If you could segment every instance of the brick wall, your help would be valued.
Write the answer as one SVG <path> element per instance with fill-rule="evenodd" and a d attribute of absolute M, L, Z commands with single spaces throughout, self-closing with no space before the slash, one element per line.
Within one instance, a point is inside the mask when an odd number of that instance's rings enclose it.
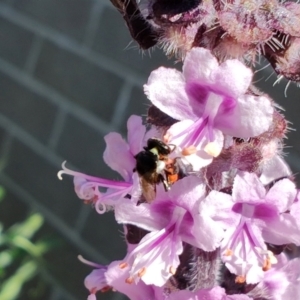
<path fill-rule="evenodd" d="M 73 191 L 72 179 L 66 177 L 62 182 L 57 179 L 56 174 L 64 160 L 68 160 L 68 166 L 92 175 L 113 178 L 117 176 L 104 165 L 102 155 L 104 148 L 103 136 L 110 131 L 118 131 L 124 134 L 126 120 L 132 113 L 145 115 L 148 104 L 142 90 L 142 86 L 146 81 L 150 71 L 161 65 L 173 66 L 172 62 L 166 60 L 159 50 L 142 53 L 131 39 L 120 15 L 113 9 L 108 0 L 0 0 L 0 183 L 5 186 L 8 194 L 0 212 L 0 219 L 9 222 L 22 219 L 28 212 L 37 210 L 44 215 L 46 222 L 42 232 L 45 236 L 56 237 L 63 241 L 56 250 L 47 255 L 47 270 L 43 275 L 47 283 L 46 295 L 42 300 L 85 299 L 87 294 L 81 282 L 90 269 L 78 262 L 76 256 L 81 253 L 85 258 L 103 263 L 122 258 L 125 252 L 119 227 L 115 224 L 112 213 L 101 216 L 95 213 L 93 209 L 82 204 Z M 299 89 L 291 85 L 287 93 L 292 99 L 284 99 L 283 92 L 285 86 L 281 83 L 272 90 L 273 97 L 286 107 L 289 120 L 294 122 L 293 127 L 300 127 L 300 121 L 298 115 L 300 99 Z M 300 161 L 297 154 L 300 150 L 300 139 L 299 132 L 291 132 L 289 144 L 293 144 L 292 155 L 289 159 L 296 173 L 300 171 Z M 115 293 L 103 294 L 99 299 L 114 300 L 125 299 Z M 273 79 L 258 82 L 265 89 L 272 85 Z M 27 300 L 25 293 L 21 300 Z M 264 70 L 258 76 L 268 72 Z"/>

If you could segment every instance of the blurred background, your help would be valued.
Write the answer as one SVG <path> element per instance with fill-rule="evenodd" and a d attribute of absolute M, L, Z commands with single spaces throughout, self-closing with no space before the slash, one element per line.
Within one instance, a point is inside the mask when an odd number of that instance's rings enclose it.
<path fill-rule="evenodd" d="M 77 257 L 79 253 L 87 259 L 103 264 L 124 258 L 125 248 L 120 227 L 115 223 L 112 212 L 99 216 L 90 206 L 84 205 L 75 195 L 71 178 L 66 176 L 60 182 L 56 175 L 63 161 L 67 160 L 67 166 L 91 175 L 113 179 L 118 177 L 102 161 L 104 146 L 103 136 L 112 130 L 126 135 L 126 121 L 131 114 L 145 115 L 149 104 L 142 91 L 142 87 L 151 71 L 161 65 L 174 66 L 173 62 L 166 59 L 160 50 L 141 52 L 131 38 L 121 16 L 112 6 L 108 0 L 0 0 L 0 200 L 0 229 L 3 233 L 0 242 L 0 284 L 9 292 L 18 290 L 17 281 L 25 285 L 15 299 L 27 300 L 85 300 L 88 294 L 83 284 L 84 278 L 92 269 L 78 261 Z M 277 78 L 267 68 L 256 75 L 257 85 L 269 93 L 286 111 L 287 119 L 293 123 L 291 127 L 300 129 L 300 89 L 290 84 L 285 99 L 284 92 L 286 81 L 271 87 Z M 300 131 L 290 131 L 285 152 L 289 154 L 287 159 L 296 175 L 300 170 Z M 121 300 L 126 298 L 116 293 L 99 294 L 98 299 Z M 0 300 L 10 300 L 9 295 L 5 299 L 0 290 Z M 31 268 L 19 269 L 31 262 Z"/>

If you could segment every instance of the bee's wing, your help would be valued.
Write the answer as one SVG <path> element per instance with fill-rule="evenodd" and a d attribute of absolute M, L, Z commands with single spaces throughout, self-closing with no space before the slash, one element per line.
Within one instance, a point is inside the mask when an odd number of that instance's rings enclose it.
<path fill-rule="evenodd" d="M 141 199 L 140 202 L 141 203 L 145 202 L 150 203 L 155 199 L 156 195 L 156 184 L 154 183 L 148 182 L 150 181 L 143 177 L 140 177 L 140 182 L 142 189 L 142 197 L 145 199 Z"/>

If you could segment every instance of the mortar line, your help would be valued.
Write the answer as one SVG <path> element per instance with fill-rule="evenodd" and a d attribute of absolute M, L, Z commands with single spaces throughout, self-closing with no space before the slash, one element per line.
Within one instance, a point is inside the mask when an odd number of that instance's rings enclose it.
<path fill-rule="evenodd" d="M 86 222 L 91 212 L 91 210 L 89 206 L 85 205 L 83 205 L 79 212 L 79 214 L 76 220 L 75 227 L 74 227 L 76 232 L 79 234 L 81 234 L 86 224 Z"/>
<path fill-rule="evenodd" d="M 50 225 L 61 233 L 64 237 L 81 251 L 82 251 L 83 255 L 86 255 L 89 259 L 106 264 L 109 262 L 107 258 L 84 240 L 70 227 L 46 207 L 42 204 L 28 192 L 16 183 L 16 182 L 3 172 L 0 175 L 0 181 L 14 194 L 27 205 L 31 207 L 42 214 Z"/>
<path fill-rule="evenodd" d="M 105 134 L 113 129 L 110 125 L 101 120 L 91 113 L 82 107 L 76 104 L 66 97 L 62 95 L 57 91 L 36 79 L 28 76 L 28 74 L 2 59 L 0 57 L 0 70 L 5 74 L 23 86 L 33 91 L 37 94 L 43 97 L 55 105 L 64 109 L 77 118 L 93 128 L 102 134 Z"/>
<path fill-rule="evenodd" d="M 26 72 L 31 75 L 34 73 L 36 67 L 37 61 L 41 51 L 43 42 L 43 38 L 41 36 L 37 35 L 35 35 L 32 43 L 31 48 L 26 60 L 24 69 L 25 71 Z"/>
<path fill-rule="evenodd" d="M 131 90 L 132 92 L 132 86 L 129 82 L 125 81 L 119 93 L 118 98 L 116 102 L 115 108 L 111 122 L 111 125 L 116 128 L 119 128 L 120 125 L 123 124 L 123 118 L 124 112 L 130 100 Z"/>
<path fill-rule="evenodd" d="M 4 139 L 1 146 L 0 159 L 0 171 L 5 168 L 6 165 L 8 160 L 10 151 L 11 149 L 13 138 L 13 137 L 11 133 L 12 132 L 6 131 Z"/>
<path fill-rule="evenodd" d="M 33 136 L 17 125 L 8 118 L 0 113 L 0 126 L 6 129 L 11 135 L 15 137 L 32 150 L 37 154 L 39 155 L 56 167 L 59 167 L 63 161 L 63 158 L 53 152 L 33 137 Z"/>
<path fill-rule="evenodd" d="M 100 19 L 100 17 L 103 11 L 104 7 L 104 2 L 103 0 L 101 1 L 95 1 L 91 8 L 89 19 L 89 21 L 87 25 L 86 30 L 84 37 L 84 41 L 83 44 L 90 49 L 93 44 L 97 31 Z"/>
<path fill-rule="evenodd" d="M 68 51 L 77 55 L 109 72 L 126 79 L 136 85 L 141 86 L 147 80 L 142 75 L 108 57 L 101 54 L 93 51 L 84 45 L 82 45 L 74 39 L 71 38 L 65 34 L 63 34 L 32 19 L 21 13 L 16 11 L 8 5 L 0 2 L 0 16 L 11 22 L 32 32 L 43 37 L 52 42 L 61 48 L 68 50 Z"/>
<path fill-rule="evenodd" d="M 64 126 L 66 121 L 67 114 L 65 110 L 61 108 L 60 107 L 56 113 L 55 119 L 50 136 L 48 143 L 48 147 L 54 151 L 57 149 L 57 146 L 60 138 L 63 131 Z"/>

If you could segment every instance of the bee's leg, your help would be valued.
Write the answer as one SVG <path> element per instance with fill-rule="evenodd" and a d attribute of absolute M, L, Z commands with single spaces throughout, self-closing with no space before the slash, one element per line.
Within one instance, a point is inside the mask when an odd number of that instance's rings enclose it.
<path fill-rule="evenodd" d="M 170 185 L 166 179 L 162 174 L 158 174 L 158 178 L 159 182 L 162 182 L 165 190 L 166 192 L 170 190 L 171 186 Z"/>
<path fill-rule="evenodd" d="M 174 152 L 176 148 L 176 145 L 174 144 L 168 144 L 168 145 L 170 149 L 170 153 Z M 171 150 L 171 148 L 172 148 L 172 149 Z"/>
<path fill-rule="evenodd" d="M 191 165 L 185 165 L 180 157 L 176 157 L 175 159 L 174 157 L 174 169 L 177 174 L 178 174 L 178 178 L 181 179 L 193 173 Z"/>

